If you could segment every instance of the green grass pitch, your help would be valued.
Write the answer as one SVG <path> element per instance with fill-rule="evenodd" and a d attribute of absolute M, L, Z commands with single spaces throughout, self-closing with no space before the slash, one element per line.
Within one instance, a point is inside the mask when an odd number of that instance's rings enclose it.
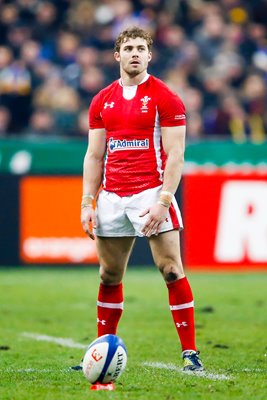
<path fill-rule="evenodd" d="M 96 300 L 98 288 L 98 272 L 97 268 L 48 269 L 31 269 L 22 267 L 14 269 L 0 269 L 0 400 L 67 400 L 104 399 L 123 400 L 129 399 L 156 400 L 223 399 L 258 400 L 267 398 L 267 273 L 188 273 L 195 298 L 198 347 L 207 371 L 201 376 L 189 375 L 181 372 L 180 348 L 167 302 L 167 290 L 158 271 L 152 268 L 129 268 L 124 279 L 125 309 L 117 334 L 123 338 L 128 350 L 128 363 L 125 371 L 118 381 L 114 392 L 90 392 L 88 383 L 82 373 L 70 371 L 69 367 L 79 361 L 84 351 L 82 347 L 87 345 L 95 338 Z M 56 338 L 72 339 L 71 347 L 66 347 L 67 342 L 55 343 Z M 44 341 L 43 335 L 47 335 L 49 341 Z"/>

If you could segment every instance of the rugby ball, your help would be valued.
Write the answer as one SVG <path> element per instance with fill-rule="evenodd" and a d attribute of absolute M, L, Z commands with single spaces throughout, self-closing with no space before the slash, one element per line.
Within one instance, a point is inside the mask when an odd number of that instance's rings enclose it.
<path fill-rule="evenodd" d="M 115 382 L 123 372 L 125 369 L 127 361 L 127 351 L 124 343 L 120 337 L 112 334 L 107 334 L 98 338 L 91 343 L 87 349 L 83 359 L 83 372 L 87 380 L 91 383 L 104 383 Z"/>

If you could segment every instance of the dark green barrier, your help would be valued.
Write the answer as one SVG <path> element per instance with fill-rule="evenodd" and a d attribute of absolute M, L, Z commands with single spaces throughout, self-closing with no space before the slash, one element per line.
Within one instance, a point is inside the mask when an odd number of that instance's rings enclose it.
<path fill-rule="evenodd" d="M 186 161 L 195 162 L 201 165 L 205 163 L 213 163 L 218 166 L 222 166 L 230 162 L 237 163 L 235 164 L 248 163 L 254 165 L 265 163 L 267 164 L 267 142 L 260 144 L 253 144 L 248 142 L 239 144 L 228 141 L 202 141 L 204 142 L 192 143 L 187 145 L 185 157 Z"/>
<path fill-rule="evenodd" d="M 81 174 L 82 172 L 83 159 L 86 151 L 87 145 L 86 141 L 82 141 L 67 139 L 43 140 L 38 138 L 38 141 L 18 139 L 0 140 L 0 173 L 35 174 Z"/>

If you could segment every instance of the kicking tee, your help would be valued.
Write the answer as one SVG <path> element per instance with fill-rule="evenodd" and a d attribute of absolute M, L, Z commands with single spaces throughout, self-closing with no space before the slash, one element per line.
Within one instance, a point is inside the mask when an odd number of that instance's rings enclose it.
<path fill-rule="evenodd" d="M 89 123 L 90 129 L 106 129 L 106 152 L 103 181 L 103 188 L 120 196 L 128 196 L 161 185 L 162 183 L 166 157 L 162 144 L 161 133 L 161 127 L 170 127 L 186 125 L 185 109 L 181 99 L 160 80 L 152 75 L 147 75 L 143 81 L 137 86 L 122 86 L 121 81 L 117 80 L 99 92 L 93 99 L 89 109 Z"/>

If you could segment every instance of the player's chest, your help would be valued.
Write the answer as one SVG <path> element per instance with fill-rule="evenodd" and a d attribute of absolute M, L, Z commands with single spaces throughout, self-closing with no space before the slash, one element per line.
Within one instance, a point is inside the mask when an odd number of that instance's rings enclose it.
<path fill-rule="evenodd" d="M 138 93 L 131 99 L 126 99 L 121 95 L 112 97 L 112 96 L 104 101 L 101 113 L 105 128 L 110 131 L 114 131 L 124 129 L 146 129 L 153 128 L 155 124 L 157 106 L 156 108 L 156 100 L 151 95 L 144 93 Z"/>

